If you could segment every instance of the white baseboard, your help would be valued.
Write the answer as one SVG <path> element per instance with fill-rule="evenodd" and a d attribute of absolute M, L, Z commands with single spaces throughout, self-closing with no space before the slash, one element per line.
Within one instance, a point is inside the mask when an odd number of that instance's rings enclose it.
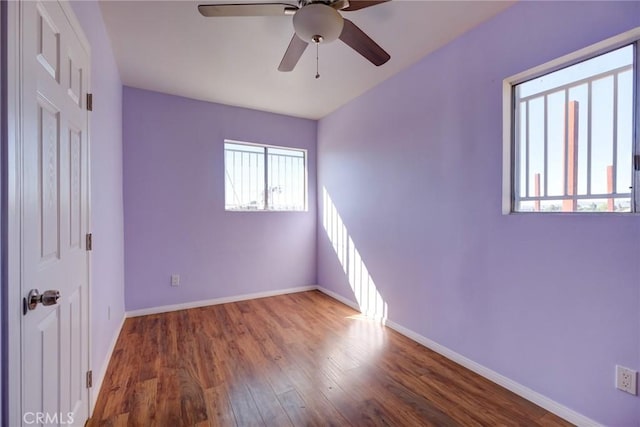
<path fill-rule="evenodd" d="M 602 425 L 595 421 L 557 402 L 478 363 L 438 343 L 392 321 L 387 319 L 385 325 L 412 340 L 434 351 L 514 393 L 556 415 L 578 426 L 585 427 L 601 427 Z M 322 287 L 318 286 L 318 290 L 354 309 L 360 311 L 358 304 L 341 295 Z"/>
<path fill-rule="evenodd" d="M 94 369 L 96 367 L 91 367 L 94 371 L 93 380 L 93 384 L 91 390 L 90 401 L 90 415 L 92 415 L 106 374 L 110 362 L 119 336 L 127 317 L 125 312 L 113 336 L 105 357 L 103 365 L 99 368 L 99 371 Z"/>
<path fill-rule="evenodd" d="M 323 287 L 317 285 L 316 289 L 321 292 L 342 303 L 354 309 L 354 310 L 361 311 L 359 305 L 355 302 L 346 298 L 339 294 Z"/>
<path fill-rule="evenodd" d="M 313 285 L 270 291 L 248 294 L 204 300 L 190 302 L 135 310 L 129 311 L 126 314 L 127 317 L 134 317 L 168 312 L 214 305 L 229 303 L 274 296 L 308 291 L 317 289 L 317 286 Z"/>

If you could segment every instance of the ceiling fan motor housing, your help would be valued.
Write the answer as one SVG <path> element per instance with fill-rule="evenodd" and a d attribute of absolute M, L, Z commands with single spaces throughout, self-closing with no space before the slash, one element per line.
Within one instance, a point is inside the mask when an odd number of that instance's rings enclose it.
<path fill-rule="evenodd" d="M 328 5 L 317 3 L 305 5 L 293 15 L 293 24 L 296 35 L 301 39 L 307 42 L 313 42 L 317 43 L 318 36 L 320 36 L 319 40 L 326 43 L 336 40 L 340 35 L 343 29 L 344 21 L 340 13 Z"/>

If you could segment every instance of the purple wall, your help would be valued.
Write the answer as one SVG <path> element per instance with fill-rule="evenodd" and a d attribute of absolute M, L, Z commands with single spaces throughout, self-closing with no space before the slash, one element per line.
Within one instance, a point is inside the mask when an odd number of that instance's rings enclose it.
<path fill-rule="evenodd" d="M 614 364 L 640 369 L 640 263 L 638 259 L 640 220 L 637 216 L 543 215 L 501 215 L 502 137 L 502 79 L 640 25 L 640 2 L 521 2 L 321 120 L 318 126 L 318 277 L 320 285 L 356 301 L 323 226 L 322 188 L 326 188 L 378 290 L 388 306 L 388 318 L 585 415 L 610 426 L 636 426 L 640 424 L 640 399 L 614 389 Z"/>
<path fill-rule="evenodd" d="M 91 90 L 94 95 L 93 110 L 90 120 L 91 155 L 92 231 L 94 238 L 94 245 L 92 255 L 92 277 L 91 300 L 92 332 L 91 340 L 93 370 L 98 375 L 106 366 L 109 347 L 119 327 L 124 315 L 124 254 L 122 159 L 122 86 L 110 43 L 97 0 L 72 2 L 72 6 L 91 45 Z"/>
<path fill-rule="evenodd" d="M 316 284 L 316 221 L 315 168 L 317 123 L 313 121 L 193 100 L 154 92 L 124 87 L 124 140 L 126 309 L 131 310 Z M 224 161 L 223 144 L 226 139 L 304 148 L 308 150 L 309 212 L 225 212 L 224 207 Z M 172 273 L 181 274 L 181 287 L 170 287 L 170 277 Z"/>

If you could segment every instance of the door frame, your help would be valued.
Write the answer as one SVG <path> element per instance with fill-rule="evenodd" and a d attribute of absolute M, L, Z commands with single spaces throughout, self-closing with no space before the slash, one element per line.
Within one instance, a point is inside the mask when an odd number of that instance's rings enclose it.
<path fill-rule="evenodd" d="M 21 113 L 22 97 L 22 29 L 23 0 L 6 2 L 6 45 L 7 73 L 6 110 L 7 136 L 6 158 L 0 169 L 7 169 L 2 177 L 6 177 L 6 205 L 1 215 L 6 218 L 7 232 L 3 238 L 4 249 L 3 268 L 6 268 L 6 280 L 3 298 L 2 316 L 7 329 L 2 364 L 7 375 L 2 382 L 8 386 L 3 391 L 3 398 L 6 410 L 1 421 L 13 426 L 22 425 L 22 343 L 21 339 L 22 327 L 22 280 L 22 238 L 21 234 L 22 218 L 22 177 L 23 118 Z M 58 0 L 75 34 L 89 57 L 88 85 L 84 93 L 91 93 L 91 47 L 81 25 L 67 0 Z M 87 233 L 91 233 L 91 128 L 89 111 L 84 111 L 87 115 L 87 131 L 86 140 L 88 153 L 87 168 Z M 91 252 L 87 252 L 88 272 L 88 302 L 87 306 L 88 354 L 88 369 L 92 370 L 91 333 Z M 87 389 L 88 417 L 92 415 L 92 408 L 93 393 L 92 389 Z"/>

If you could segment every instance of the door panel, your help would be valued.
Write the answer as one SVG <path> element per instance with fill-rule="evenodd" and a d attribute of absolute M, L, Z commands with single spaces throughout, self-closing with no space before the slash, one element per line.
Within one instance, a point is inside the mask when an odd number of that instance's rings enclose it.
<path fill-rule="evenodd" d="M 43 6 L 38 5 L 37 42 L 38 43 L 37 58 L 40 63 L 45 69 L 54 79 L 58 80 L 58 67 L 60 47 L 60 35 L 53 22 L 46 10 Z"/>
<path fill-rule="evenodd" d="M 74 61 L 72 57 L 69 54 L 68 60 L 70 73 L 68 83 L 68 88 L 67 92 L 70 97 L 74 103 L 80 107 L 82 107 L 81 103 L 82 83 L 82 65 L 77 62 L 79 61 Z"/>
<path fill-rule="evenodd" d="M 82 196 L 81 192 L 82 154 L 82 149 L 81 145 L 82 137 L 81 131 L 72 127 L 69 131 L 70 155 L 70 178 L 69 182 L 70 202 L 70 222 L 69 243 L 70 249 L 81 250 L 81 240 L 82 224 L 81 219 L 82 215 L 81 202 Z"/>
<path fill-rule="evenodd" d="M 59 207 L 59 174 L 60 142 L 59 138 L 60 132 L 60 120 L 59 113 L 54 106 L 41 99 L 38 103 L 38 125 L 39 131 L 38 142 L 39 148 L 38 171 L 39 175 L 40 211 L 39 223 L 41 228 L 40 233 L 41 263 L 59 259 L 60 251 L 60 245 L 59 238 L 60 234 Z"/>
<path fill-rule="evenodd" d="M 59 311 L 57 308 L 48 313 L 38 325 L 39 339 L 37 344 L 34 349 L 42 360 L 48 360 L 47 364 L 57 365 L 59 362 L 59 342 L 58 338 L 60 334 L 59 327 Z M 43 376 L 41 402 L 43 412 L 48 413 L 56 413 L 58 410 L 58 395 L 59 373 L 55 371 L 50 372 L 45 375 L 43 371 L 47 367 L 43 364 L 30 371 L 30 375 L 37 376 Z"/>
<path fill-rule="evenodd" d="M 79 284 L 76 289 L 70 296 L 68 300 L 69 304 L 67 310 L 69 318 L 67 323 L 69 327 L 69 344 L 68 342 L 69 356 L 68 361 L 69 375 L 62 379 L 68 383 L 63 385 L 69 390 L 69 401 L 68 408 L 62 408 L 75 413 L 79 408 L 86 394 L 86 387 L 84 383 L 85 379 L 81 372 L 74 367 L 80 366 L 87 343 L 83 340 L 81 324 L 82 318 L 82 295 L 83 287 Z"/>

